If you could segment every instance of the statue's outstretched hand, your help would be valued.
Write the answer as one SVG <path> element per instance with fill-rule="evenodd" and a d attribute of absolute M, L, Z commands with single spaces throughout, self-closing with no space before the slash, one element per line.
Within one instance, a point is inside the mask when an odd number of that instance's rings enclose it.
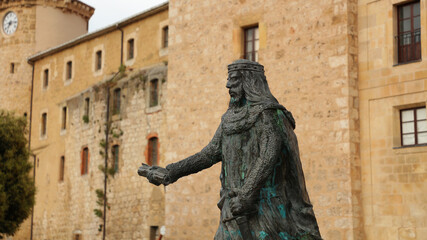
<path fill-rule="evenodd" d="M 168 175 L 168 170 L 164 168 L 157 166 L 150 166 L 146 164 L 142 164 L 142 165 L 138 170 L 138 174 L 141 176 L 146 177 L 149 181 L 151 183 L 157 186 L 161 184 L 166 185 L 170 184 L 170 179 Z"/>

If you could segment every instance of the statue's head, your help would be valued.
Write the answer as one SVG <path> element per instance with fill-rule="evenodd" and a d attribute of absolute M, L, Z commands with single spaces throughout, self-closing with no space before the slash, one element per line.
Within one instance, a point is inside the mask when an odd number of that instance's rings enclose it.
<path fill-rule="evenodd" d="M 248 101 L 254 105 L 272 102 L 277 103 L 277 101 L 271 93 L 267 82 L 264 73 L 264 67 L 260 64 L 256 62 L 251 61 L 244 59 L 238 59 L 228 66 L 228 77 L 226 86 L 229 90 L 230 98 L 230 105 L 241 105 Z"/>

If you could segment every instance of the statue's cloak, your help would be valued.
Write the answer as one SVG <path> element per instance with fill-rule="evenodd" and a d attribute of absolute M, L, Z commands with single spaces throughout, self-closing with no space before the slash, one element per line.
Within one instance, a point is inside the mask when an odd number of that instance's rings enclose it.
<path fill-rule="evenodd" d="M 213 142 L 216 147 L 220 147 L 222 165 L 221 178 L 222 189 L 219 206 L 221 210 L 221 220 L 215 238 L 219 240 L 232 239 L 242 239 L 240 231 L 235 221 L 222 222 L 226 219 L 232 219 L 233 215 L 229 206 L 230 200 L 228 193 L 232 189 L 239 189 L 244 192 L 253 192 L 253 209 L 248 212 L 249 227 L 255 239 L 299 239 L 305 237 L 309 239 L 321 239 L 316 221 L 306 188 L 299 153 L 297 139 L 294 133 L 295 122 L 290 112 L 277 103 L 263 104 L 253 106 L 249 103 L 237 112 L 230 108 L 224 115 L 219 129 L 220 133 L 220 142 Z"/>

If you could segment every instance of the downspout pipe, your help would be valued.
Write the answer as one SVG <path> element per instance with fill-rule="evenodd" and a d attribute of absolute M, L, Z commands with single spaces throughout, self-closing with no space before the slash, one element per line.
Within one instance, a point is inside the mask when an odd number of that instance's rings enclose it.
<path fill-rule="evenodd" d="M 107 92 L 106 113 L 106 123 L 105 128 L 106 126 L 105 133 L 105 152 L 104 156 L 105 156 L 104 162 L 105 166 L 104 173 L 104 195 L 103 224 L 103 238 L 101 239 L 105 240 L 106 234 L 106 220 L 107 200 L 107 187 L 108 175 L 107 177 L 108 171 L 108 158 L 109 140 L 108 142 L 109 136 L 109 121 L 110 93 L 110 88 L 107 82 L 107 89 L 106 87 Z"/>
<path fill-rule="evenodd" d="M 120 24 L 116 24 L 116 28 L 121 32 L 121 53 L 120 66 L 124 65 L 123 64 L 123 59 L 124 43 L 124 33 L 123 29 L 118 25 Z"/>
<path fill-rule="evenodd" d="M 31 152 L 31 141 L 32 123 L 33 103 L 34 83 L 34 79 L 35 67 L 34 62 L 28 61 L 28 62 L 32 67 L 32 72 L 31 87 L 30 106 L 29 125 L 28 144 L 28 151 Z M 33 181 L 35 185 L 36 177 L 36 156 L 30 153 L 33 157 Z M 34 239 L 33 238 L 33 232 L 34 212 L 34 206 L 32 207 L 31 218 L 31 223 L 30 240 Z"/>
<path fill-rule="evenodd" d="M 103 235 L 102 239 L 105 240 L 106 236 L 106 222 L 107 200 L 107 187 L 108 177 L 107 173 L 108 169 L 108 164 L 109 142 L 109 129 L 110 123 L 109 125 L 110 118 L 109 120 L 110 106 L 110 86 L 107 82 L 106 92 L 107 90 L 106 111 L 106 120 L 105 141 L 105 146 L 104 153 L 105 151 L 104 157 L 105 155 L 104 164 L 105 169 L 104 176 L 104 193 L 103 226 Z M 122 29 L 120 28 L 118 24 L 116 24 L 116 28 L 121 32 L 121 43 L 120 66 L 124 65 L 123 64 L 123 45 L 124 33 Z M 114 79 L 120 72 L 119 70 L 111 79 Z"/>

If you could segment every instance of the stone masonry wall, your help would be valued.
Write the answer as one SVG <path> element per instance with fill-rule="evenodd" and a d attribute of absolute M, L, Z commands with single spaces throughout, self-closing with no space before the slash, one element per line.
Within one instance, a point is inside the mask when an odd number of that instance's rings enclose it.
<path fill-rule="evenodd" d="M 94 214 L 94 208 L 103 208 L 96 204 L 97 198 L 95 190 L 104 188 L 104 175 L 98 166 L 104 165 L 104 156 L 99 152 L 104 152 L 104 148 L 100 144 L 105 138 L 107 84 L 111 93 L 117 88 L 121 88 L 121 109 L 119 114 L 110 116 L 111 122 L 109 142 L 109 167 L 113 165 L 111 146 L 118 144 L 120 149 L 119 160 L 119 171 L 108 181 L 107 190 L 108 205 L 107 216 L 107 239 L 149 239 L 150 226 L 164 226 L 164 191 L 162 187 L 153 186 L 146 180 L 138 176 L 136 171 L 142 162 L 146 162 L 145 155 L 147 141 L 146 136 L 156 132 L 160 142 L 160 152 L 159 159 L 161 164 L 164 157 L 161 144 L 165 138 L 164 128 L 165 114 L 161 108 L 165 102 L 163 97 L 166 93 L 167 68 L 163 65 L 146 69 L 127 71 L 125 76 L 117 81 L 100 83 L 66 100 L 69 116 L 69 126 L 65 140 L 65 174 L 64 181 L 58 183 L 57 203 L 49 212 L 45 210 L 43 217 L 36 217 L 35 222 L 34 239 L 71 239 L 73 234 L 81 233 L 84 240 L 97 239 L 102 238 L 102 232 L 98 230 L 103 221 Z M 147 107 L 148 80 L 154 77 L 159 78 L 163 80 L 160 93 L 161 105 L 154 110 Z M 81 176 L 81 153 L 84 146 L 89 148 L 89 173 Z M 85 98 L 90 98 L 89 120 L 86 124 L 83 120 Z M 57 182 L 56 178 L 51 181 Z"/>
<path fill-rule="evenodd" d="M 167 108 L 168 138 L 166 153 L 167 163 L 175 162 L 199 151 L 209 142 L 220 122 L 221 115 L 225 112 L 229 98 L 225 86 L 227 75 L 227 65 L 242 56 L 242 36 L 244 27 L 258 24 L 260 36 L 259 62 L 264 65 L 271 90 L 278 100 L 294 114 L 302 161 L 308 188 L 322 235 L 325 239 L 361 239 L 362 235 L 359 197 L 360 187 L 360 178 L 358 174 L 358 122 L 357 65 L 357 38 L 354 30 L 357 25 L 355 1 L 331 0 L 309 1 L 258 1 L 252 0 L 214 1 L 189 0 L 183 1 L 171 0 L 169 11 L 170 36 L 169 59 L 169 91 Z M 218 225 L 219 212 L 215 205 L 219 197 L 219 164 L 213 168 L 180 180 L 167 188 L 166 201 L 166 215 L 167 239 L 212 239 Z"/>
<path fill-rule="evenodd" d="M 364 224 L 367 239 L 379 239 L 402 240 L 425 239 L 427 234 L 427 146 L 402 146 L 401 139 L 400 110 L 417 107 L 425 107 L 427 103 L 427 37 L 427 12 L 425 0 L 420 0 L 421 48 L 421 60 L 404 64 L 398 64 L 397 39 L 397 9 L 400 4 L 405 4 L 410 1 L 398 0 L 382 0 L 376 1 L 365 0 L 358 1 L 359 69 L 360 121 L 362 177 L 362 193 Z"/>

